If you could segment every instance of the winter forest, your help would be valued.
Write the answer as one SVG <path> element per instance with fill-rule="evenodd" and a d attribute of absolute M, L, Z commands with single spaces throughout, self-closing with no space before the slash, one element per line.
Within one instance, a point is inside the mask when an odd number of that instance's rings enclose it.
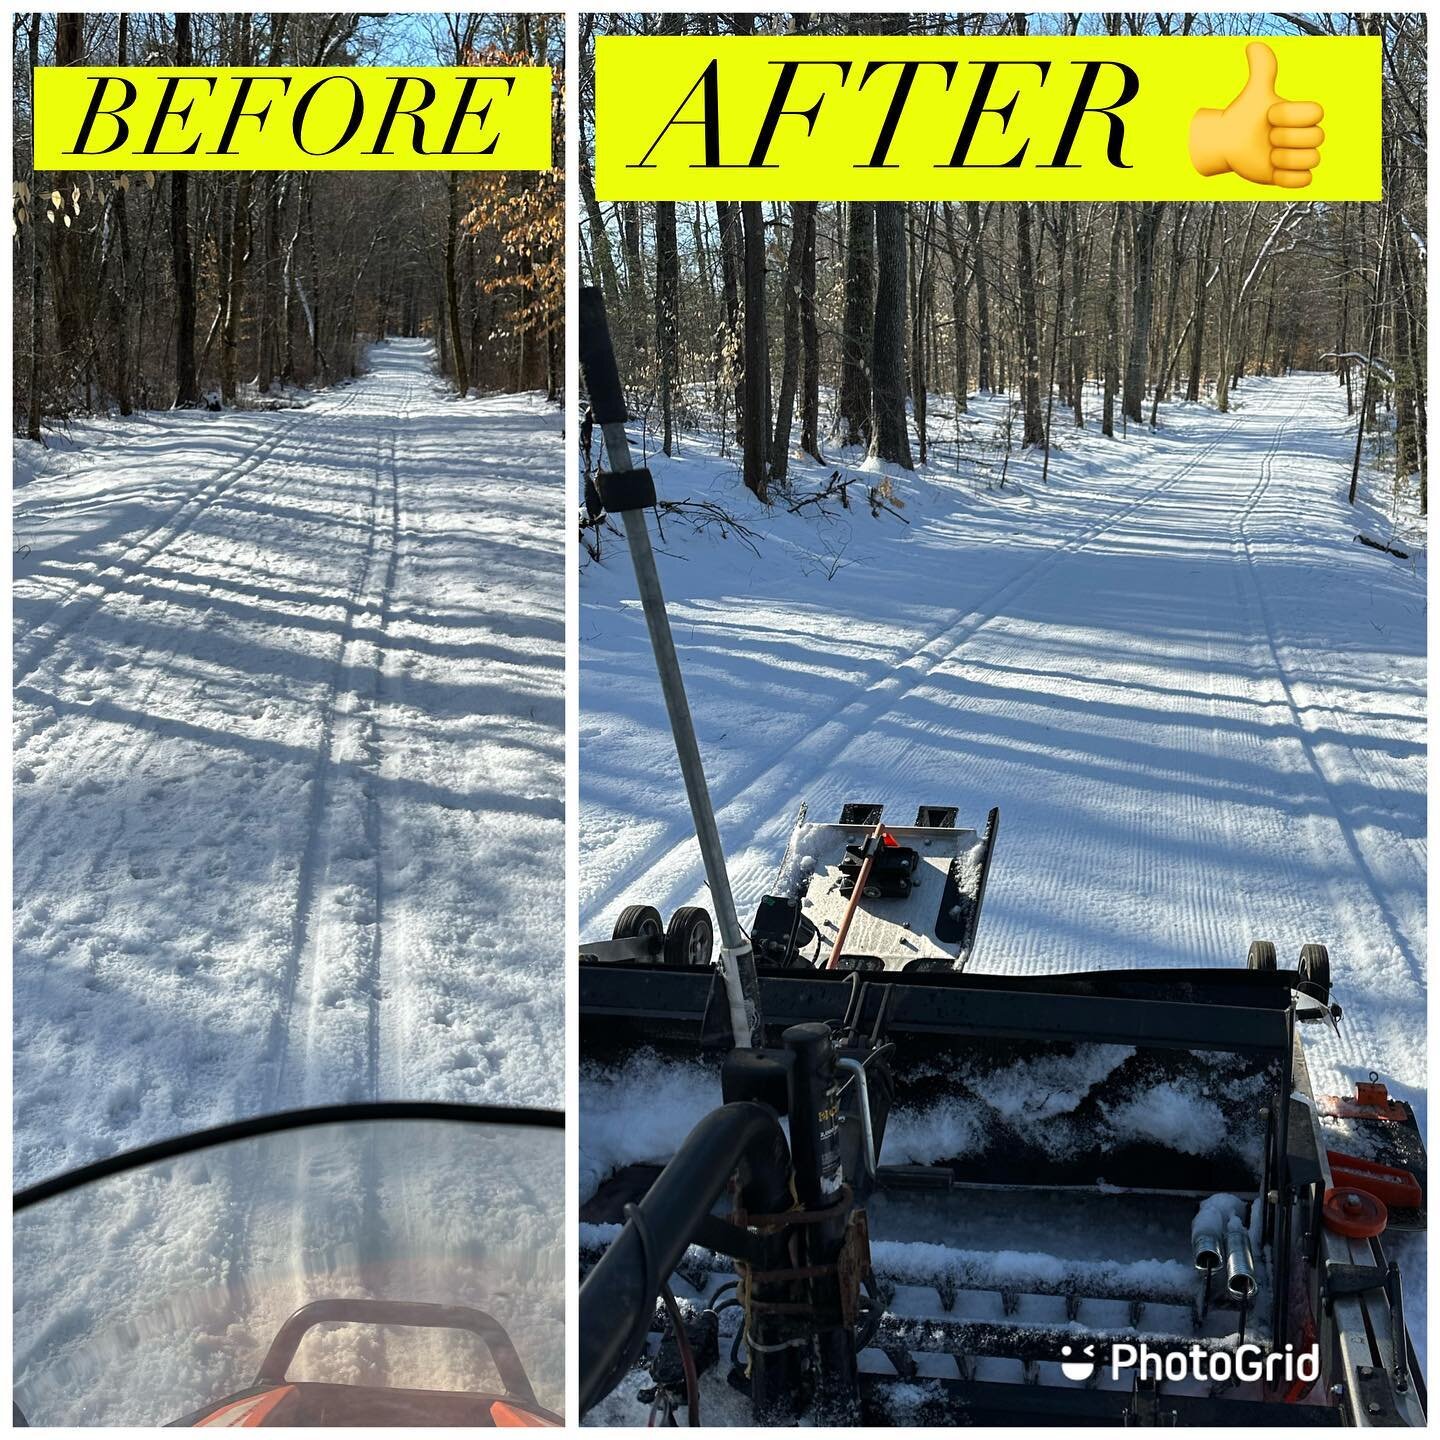
<path fill-rule="evenodd" d="M 562 387 L 563 239 L 563 26 L 547 15 L 290 13 L 20 14 L 13 21 L 15 92 L 13 228 L 15 428 L 37 439 L 47 419 L 110 411 L 251 403 L 281 386 L 325 384 L 357 374 L 367 340 L 388 336 L 429 338 L 457 392 L 543 389 L 552 400 Z M 554 170 L 535 173 L 305 172 L 35 173 L 32 168 L 30 76 L 37 65 L 122 65 L 551 64 L 555 69 Z"/>
<path fill-rule="evenodd" d="M 1030 1359 L 1044 1326 L 1095 1336 L 1098 1316 L 1082 1281 L 1061 1300 L 1034 1284 L 1082 1255 L 1136 1276 L 1127 1296 L 1150 1345 L 1223 1349 L 1324 1333 L 1326 1221 L 1260 1236 L 1268 1203 L 1295 1190 L 1284 1118 L 1251 1151 L 1261 1302 L 1226 1310 L 1192 1264 L 1192 1208 L 1165 1234 L 1161 1195 L 1183 1172 L 1209 1195 L 1244 1124 L 1268 1106 L 1234 1088 L 1248 1058 L 1152 1048 L 1157 1032 L 1066 1034 L 1051 999 L 1103 996 L 1112 1020 L 1140 993 L 1203 997 L 1186 1037 L 1230 1007 L 1231 981 L 1311 992 L 1321 965 L 1334 1009 L 1289 1027 L 1273 1115 L 1301 1114 L 1330 1160 L 1379 1156 L 1340 1098 L 1382 1079 L 1427 1126 L 1426 13 L 1407 14 L 582 14 L 579 44 L 580 281 L 603 291 L 629 422 L 581 427 L 582 462 L 595 474 L 641 463 L 655 482 L 653 514 L 606 514 L 607 483 L 587 484 L 579 538 L 579 926 L 581 932 L 579 1132 L 582 1353 L 597 1355 L 588 1425 L 726 1425 L 833 1424 L 834 1387 L 756 1383 L 802 1328 L 769 1345 L 727 1262 L 675 1269 L 671 1330 L 707 1315 L 715 1361 L 684 1389 L 588 1338 L 613 1328 L 607 1275 L 633 1275 L 654 1193 L 695 1175 L 737 1089 L 689 1052 L 643 971 L 604 948 L 665 926 L 665 949 L 732 895 L 772 1038 L 840 970 L 856 983 L 825 1015 L 887 1086 L 839 1102 L 854 1137 L 883 1109 L 873 1161 L 861 1138 L 849 1160 L 877 1274 L 897 1260 L 854 1344 L 873 1346 L 845 1424 L 1135 1424 L 1135 1374 Z M 595 129 L 597 40 L 663 34 L 1378 36 L 1383 199 L 1347 204 L 1258 184 L 1251 198 L 1181 202 L 612 202 L 596 192 L 597 165 L 637 165 L 695 71 L 680 64 L 619 157 Z M 656 683 L 655 594 L 663 594 L 718 841 L 702 853 L 671 731 L 679 708 Z M 1392 1213 L 1384 1245 L 1405 1302 L 1355 1334 L 1426 1337 L 1426 1235 L 1401 1233 Z M 855 858 L 930 845 L 935 815 L 963 835 L 944 887 L 888 889 Z M 1164 1391 L 1162 1422 L 1182 1424 L 1180 1392 L 1207 1395 L 1205 1424 L 1243 1426 L 1278 1390 L 1199 1384 L 1194 1372 Z M 681 117 L 718 107 L 722 166 L 764 134 L 717 80 Z M 1199 1308 L 1177 1308 L 1172 1342 L 1149 1281 L 1172 1255 Z M 1358 1387 L 1326 1377 L 1290 1413 L 1342 1414 Z M 697 987 L 692 1033 L 723 1027 L 720 986 Z M 1005 992 L 1005 1015 L 978 1035 L 969 1002 Z M 697 163 L 698 128 L 654 164 Z M 600 123 L 622 109 L 603 59 Z M 786 96 L 786 115 L 811 114 L 820 86 Z M 964 135 L 958 97 L 938 143 Z M 1336 83 L 1321 125 L 1342 134 Z M 975 908 L 951 905 L 965 875 Z"/>
<path fill-rule="evenodd" d="M 824 459 L 827 447 L 864 445 L 870 457 L 908 469 L 925 465 L 938 440 L 955 447 L 960 418 L 976 393 L 1009 397 L 994 443 L 1007 461 L 1012 451 L 1051 452 L 1075 426 L 1115 435 L 1158 424 L 1160 403 L 1172 399 L 1230 410 L 1248 378 L 1300 370 L 1333 373 L 1351 416 L 1363 410 L 1369 455 L 1426 507 L 1424 15 L 1101 15 L 611 15 L 582 17 L 581 153 L 582 262 L 587 279 L 602 286 L 627 363 L 631 402 L 668 455 L 687 429 L 722 433 L 749 490 L 763 500 L 785 491 L 793 458 Z M 1384 203 L 1326 204 L 1297 199 L 1251 203 L 599 203 L 593 185 L 593 38 L 608 33 L 1093 34 L 1261 33 L 1379 34 L 1384 48 Z"/>

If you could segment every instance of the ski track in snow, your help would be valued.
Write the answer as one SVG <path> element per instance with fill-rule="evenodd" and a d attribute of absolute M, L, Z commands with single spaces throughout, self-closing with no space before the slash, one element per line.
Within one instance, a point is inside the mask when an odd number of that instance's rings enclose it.
<path fill-rule="evenodd" d="M 737 542 L 690 536 L 673 517 L 660 544 L 663 577 L 743 924 L 771 882 L 800 801 L 822 818 L 848 799 L 882 800 L 904 822 L 919 803 L 959 803 L 964 824 L 998 803 L 1003 820 L 974 962 L 976 969 L 1030 973 L 1139 965 L 1243 965 L 1249 940 L 1273 937 L 1285 964 L 1311 939 L 1328 943 L 1343 1019 L 1339 1039 L 1306 1031 L 1316 1088 L 1344 1088 L 1374 1066 L 1425 1115 L 1425 573 L 1354 544 L 1354 531 L 1386 524 L 1343 503 L 1353 436 L 1331 378 L 1247 379 L 1230 414 L 1170 404 L 1158 432 L 1115 442 L 1060 430 L 1048 487 L 1028 462 L 1012 466 L 1012 485 L 986 492 L 951 474 L 954 440 L 926 474 L 897 481 L 911 528 L 865 511 L 819 523 L 751 506 L 732 467 L 707 454 L 653 464 L 663 495 L 713 497 L 758 531 L 758 559 Z M 582 934 L 607 934 L 622 904 L 652 902 L 663 911 L 708 900 L 624 549 L 616 537 L 582 579 Z M 827 469 L 803 471 L 801 490 L 823 482 Z M 837 552 L 845 564 L 828 584 L 824 573 Z"/>
<path fill-rule="evenodd" d="M 83 425 L 49 452 L 21 444 L 17 460 L 15 588 L 15 1171 L 18 1184 L 160 1137 L 288 1105 L 383 1097 L 552 1105 L 561 1097 L 563 845 L 562 417 L 533 395 L 456 402 L 436 376 L 428 343 L 393 341 L 370 352 L 371 373 L 294 411 L 153 414 Z"/>
<path fill-rule="evenodd" d="M 866 685 L 861 695 L 800 742 L 818 758 L 857 739 L 875 719 L 895 711 L 978 632 L 1004 615 L 1004 605 L 1039 582 L 1057 561 L 1089 543 L 1129 516 L 1149 496 L 1169 488 L 1197 465 L 1215 448 L 1216 441 L 1186 462 L 1179 473 L 1167 476 L 1143 495 L 1120 506 L 1102 520 L 1048 550 L 987 599 L 981 607 L 945 624 L 939 631 L 925 635 L 914 656 L 883 667 L 883 675 Z M 795 764 L 791 745 L 765 750 L 756 768 L 741 774 L 723 796 L 712 791 L 712 801 L 718 809 L 763 780 L 779 778 Z M 659 851 L 685 838 L 691 827 L 688 814 L 668 831 L 665 843 L 634 857 L 612 885 L 592 902 L 602 909 L 636 876 L 647 874 Z"/>

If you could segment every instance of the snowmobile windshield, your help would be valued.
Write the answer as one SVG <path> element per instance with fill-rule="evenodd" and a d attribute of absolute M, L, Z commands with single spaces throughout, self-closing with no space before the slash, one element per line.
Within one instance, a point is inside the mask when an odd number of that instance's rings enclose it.
<path fill-rule="evenodd" d="M 14 1227 L 14 1370 L 16 1406 L 29 1425 L 282 1424 L 491 1424 L 552 1422 L 563 1401 L 564 1133 L 557 1115 L 455 1106 L 361 1106 L 252 1122 L 127 1157 L 17 1197 Z"/>

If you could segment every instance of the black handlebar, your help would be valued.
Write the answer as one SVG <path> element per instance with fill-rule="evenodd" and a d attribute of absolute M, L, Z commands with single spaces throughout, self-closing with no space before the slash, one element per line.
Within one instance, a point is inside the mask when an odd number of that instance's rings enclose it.
<path fill-rule="evenodd" d="M 282 1384 L 305 1333 L 319 1324 L 342 1322 L 463 1330 L 483 1339 L 493 1358 L 507 1395 L 530 1407 L 538 1404 L 531 1382 L 507 1332 L 494 1317 L 471 1307 L 357 1298 L 316 1300 L 295 1311 L 279 1329 L 258 1372 L 256 1384 Z"/>

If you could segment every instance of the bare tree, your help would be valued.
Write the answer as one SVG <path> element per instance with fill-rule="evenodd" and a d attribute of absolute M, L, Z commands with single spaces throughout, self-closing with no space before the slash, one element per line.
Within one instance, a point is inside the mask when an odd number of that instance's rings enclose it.
<path fill-rule="evenodd" d="M 763 498 L 794 482 L 804 455 L 818 460 L 822 432 L 836 469 L 870 454 L 900 465 L 926 465 L 947 441 L 946 463 L 963 464 L 968 416 L 1045 451 L 1048 474 L 1057 406 L 1081 429 L 1092 416 L 1117 443 L 1130 433 L 1120 418 L 1163 426 L 1170 394 L 1223 411 L 1248 373 L 1333 367 L 1338 385 L 1368 373 L 1358 450 L 1377 435 L 1380 453 L 1425 489 L 1425 231 L 1424 28 L 1420 16 L 1280 17 L 1277 23 L 1381 36 L 1385 68 L 1384 192 L 1393 198 L 1393 241 L 1380 252 L 1380 205 L 1317 205 L 1302 198 L 1234 204 L 1082 202 L 1060 209 L 1032 202 L 700 202 L 673 223 L 665 204 L 584 205 L 581 260 L 606 288 L 620 288 L 611 327 L 624 338 L 631 390 L 662 434 L 675 396 L 686 396 L 684 423 L 714 431 L 725 454 L 735 436 L 745 483 Z M 670 14 L 666 20 L 683 33 L 1127 34 L 1252 33 L 1254 17 L 1104 13 L 859 16 Z M 593 33 L 654 33 L 654 16 L 607 14 L 593 19 Z M 954 440 L 934 427 L 937 395 L 953 397 Z M 1365 344 L 1372 313 L 1377 320 L 1373 368 Z M 581 114 L 582 143 L 593 135 L 593 118 Z M 624 257 L 612 281 L 605 256 Z M 675 295 L 676 326 L 661 323 Z"/>
<path fill-rule="evenodd" d="M 875 238 L 878 264 L 875 303 L 872 402 L 874 429 L 869 450 L 872 456 L 910 469 L 914 467 L 906 418 L 905 349 L 906 333 L 906 229 L 905 206 L 899 202 L 878 202 L 875 207 Z"/>
<path fill-rule="evenodd" d="M 199 398 L 195 358 L 196 297 L 189 215 L 189 173 L 178 169 L 170 174 L 171 203 L 170 226 L 173 274 L 176 293 L 175 390 L 176 407 L 194 406 Z M 179 68 L 192 65 L 191 16 L 184 11 L 175 14 L 175 63 Z"/>
<path fill-rule="evenodd" d="M 747 487 L 761 499 L 767 498 L 767 464 L 770 439 L 769 343 L 766 301 L 766 246 L 761 202 L 745 201 L 740 206 L 744 246 L 743 377 L 744 393 L 743 430 L 744 480 Z"/>
<path fill-rule="evenodd" d="M 873 346 L 874 324 L 874 263 L 875 205 L 871 202 L 849 202 L 848 215 L 841 375 L 839 389 L 838 434 L 843 444 L 869 443 L 873 428 L 869 359 Z"/>

